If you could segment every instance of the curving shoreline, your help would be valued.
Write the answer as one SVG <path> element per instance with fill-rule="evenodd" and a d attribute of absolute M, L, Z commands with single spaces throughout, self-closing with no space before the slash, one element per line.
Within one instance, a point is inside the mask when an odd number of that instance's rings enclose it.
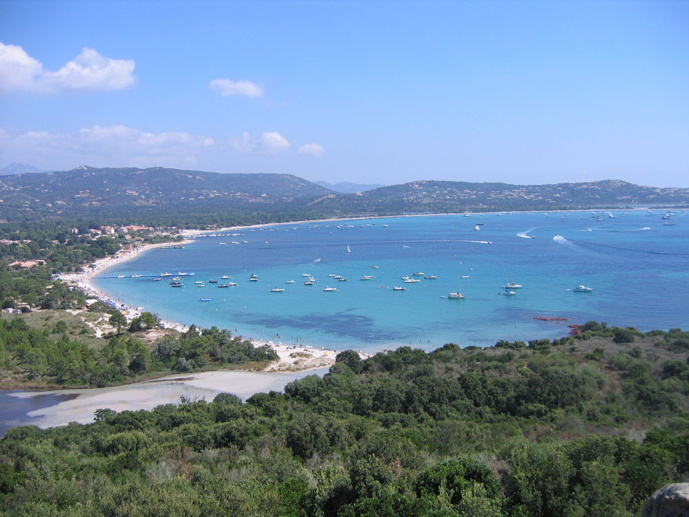
<path fill-rule="evenodd" d="M 92 297 L 104 301 L 113 301 L 129 319 L 140 316 L 145 311 L 145 307 L 134 307 L 125 300 L 117 299 L 102 289 L 98 288 L 93 281 L 95 277 L 104 273 L 109 269 L 135 259 L 142 254 L 154 249 L 165 247 L 171 244 L 170 243 L 143 244 L 128 252 L 121 252 L 113 257 L 106 257 L 95 261 L 94 266 L 81 273 L 72 273 L 58 275 L 61 280 L 74 284 Z M 335 357 L 340 351 L 322 348 L 291 346 L 258 339 L 248 336 L 243 336 L 256 347 L 268 345 L 280 356 L 278 361 L 268 366 L 265 371 L 269 373 L 302 371 L 327 367 L 335 363 Z M 205 233 L 233 231 L 241 229 L 279 225 L 285 223 L 272 223 L 242 227 L 231 227 L 208 231 L 194 230 L 181 231 L 183 241 L 174 244 L 186 245 L 194 242 L 195 238 Z M 160 323 L 162 327 L 175 330 L 179 332 L 185 332 L 189 328 L 182 323 L 161 319 Z M 362 359 L 371 355 L 358 352 Z M 100 330 L 94 328 L 97 334 L 100 338 Z"/>

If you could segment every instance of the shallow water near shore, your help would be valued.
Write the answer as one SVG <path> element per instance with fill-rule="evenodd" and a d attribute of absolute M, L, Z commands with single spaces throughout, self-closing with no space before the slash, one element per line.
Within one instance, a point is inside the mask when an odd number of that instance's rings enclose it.
<path fill-rule="evenodd" d="M 489 346 L 501 339 L 518 340 L 561 337 L 569 332 L 567 325 L 595 320 L 647 330 L 687 326 L 689 298 L 689 220 L 680 210 L 664 220 L 665 210 L 553 212 L 422 216 L 300 223 L 231 230 L 206 235 L 181 249 L 153 249 L 96 277 L 95 284 L 116 299 L 186 325 L 227 328 L 246 337 L 309 346 L 373 352 L 402 345 L 433 349 L 446 344 Z M 195 273 L 181 278 L 183 288 L 170 288 L 168 275 L 161 281 L 153 281 L 162 274 Z M 524 286 L 505 296 L 504 286 L 511 281 Z M 448 299 L 448 293 L 460 290 L 466 297 L 460 300 Z M 573 292 L 577 285 L 591 286 L 592 292 Z M 309 275 L 316 279 L 315 285 L 303 285 Z M 563 318 L 567 321 L 545 321 L 533 318 Z M 238 285 L 218 289 L 219 285 L 229 283 Z M 404 276 L 419 282 L 404 282 Z"/>

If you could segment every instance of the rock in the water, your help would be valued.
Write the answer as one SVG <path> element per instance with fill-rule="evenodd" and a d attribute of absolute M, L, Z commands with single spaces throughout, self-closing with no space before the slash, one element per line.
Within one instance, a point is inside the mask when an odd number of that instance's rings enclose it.
<path fill-rule="evenodd" d="M 667 485 L 654 493 L 645 504 L 642 511 L 642 517 L 689 517 L 689 483 L 676 483 Z"/>

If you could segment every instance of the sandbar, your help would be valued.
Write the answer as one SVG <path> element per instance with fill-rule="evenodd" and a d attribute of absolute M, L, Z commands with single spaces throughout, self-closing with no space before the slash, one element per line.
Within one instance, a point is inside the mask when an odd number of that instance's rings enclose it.
<path fill-rule="evenodd" d="M 167 404 L 179 404 L 182 397 L 189 401 L 203 400 L 210 402 L 220 393 L 231 393 L 245 400 L 257 393 L 273 391 L 282 391 L 288 383 L 312 374 L 324 375 L 329 368 L 317 370 L 279 373 L 236 371 L 217 371 L 196 373 L 176 374 L 155 380 L 115 387 L 15 393 L 10 396 L 21 398 L 26 398 L 39 395 L 77 395 L 52 406 L 35 410 L 28 413 L 29 419 L 19 425 L 35 425 L 41 428 L 46 428 L 66 425 L 72 422 L 87 424 L 93 422 L 96 410 L 101 409 L 111 409 L 118 412 L 125 411 L 151 410 L 157 406 Z"/>

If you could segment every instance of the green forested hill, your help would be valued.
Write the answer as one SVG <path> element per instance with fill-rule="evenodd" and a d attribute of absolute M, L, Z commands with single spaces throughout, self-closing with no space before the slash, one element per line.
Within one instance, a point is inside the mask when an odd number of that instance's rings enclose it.
<path fill-rule="evenodd" d="M 284 393 L 257 394 L 245 402 L 230 394 L 219 395 L 214 401 L 184 400 L 148 411 L 99 411 L 95 423 L 43 430 L 27 426 L 10 430 L 0 444 L 0 510 L 10 515 L 321 516 L 366 517 L 420 516 L 525 517 L 638 516 L 643 502 L 660 486 L 689 478 L 689 363 L 689 335 L 678 329 L 645 333 L 588 322 L 577 335 L 553 341 L 501 342 L 489 349 L 461 348 L 451 344 L 429 353 L 404 347 L 362 361 L 354 351 L 344 351 L 325 377 L 310 376 L 287 385 Z"/>
<path fill-rule="evenodd" d="M 300 209 L 305 203 L 330 192 L 329 190 L 294 176 L 285 174 L 227 174 L 160 168 L 139 169 L 135 168 L 94 168 L 83 166 L 70 171 L 13 175 L 0 178 L 0 215 L 9 220 L 49 217 L 78 218 L 90 217 L 142 219 L 153 219 L 185 213 L 191 215 L 206 215 L 222 211 L 267 212 Z"/>
<path fill-rule="evenodd" d="M 0 220 L 21 221 L 51 218 L 131 222 L 145 222 L 180 226 L 193 223 L 234 224 L 320 218 L 328 216 L 377 215 L 408 213 L 445 213 L 470 211 L 545 210 L 557 209 L 648 206 L 689 206 L 689 189 L 645 187 L 613 180 L 595 182 L 528 185 L 497 183 L 473 183 L 458 181 L 418 181 L 356 193 L 336 192 L 292 175 L 282 174 L 228 174 L 160 168 L 95 168 L 83 166 L 70 171 L 0 176 Z"/>
<path fill-rule="evenodd" d="M 616 180 L 594 182 L 533 185 L 521 185 L 501 183 L 473 183 L 457 181 L 420 181 L 380 188 L 347 197 L 340 196 L 324 198 L 320 208 L 336 209 L 364 212 L 443 212 L 452 213 L 470 211 L 542 210 L 588 208 L 666 205 L 689 205 L 689 189 L 647 187 Z"/>

